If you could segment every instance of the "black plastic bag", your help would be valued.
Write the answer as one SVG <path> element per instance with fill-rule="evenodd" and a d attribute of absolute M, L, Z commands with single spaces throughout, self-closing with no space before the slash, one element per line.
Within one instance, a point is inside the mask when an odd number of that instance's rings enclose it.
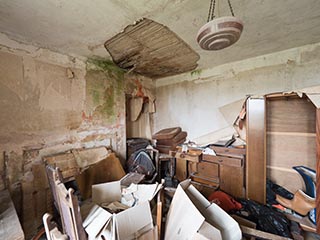
<path fill-rule="evenodd" d="M 285 215 L 270 208 L 266 206 L 250 200 L 238 199 L 238 200 L 243 206 L 243 210 L 248 213 L 247 219 L 256 223 L 257 225 L 257 229 L 263 231 L 290 238 L 291 237 L 290 228 L 290 222 L 285 216 Z"/>
<path fill-rule="evenodd" d="M 277 194 L 287 199 L 293 199 L 294 195 L 290 192 L 284 188 L 272 182 L 271 180 L 267 179 L 266 186 L 267 204 L 273 205 L 274 204 L 278 204 L 278 202 L 276 200 L 276 194 Z"/>

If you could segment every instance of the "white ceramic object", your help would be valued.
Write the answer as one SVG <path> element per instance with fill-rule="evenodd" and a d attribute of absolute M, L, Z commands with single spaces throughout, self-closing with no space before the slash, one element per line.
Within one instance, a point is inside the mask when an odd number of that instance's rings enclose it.
<path fill-rule="evenodd" d="M 231 16 L 227 16 L 225 17 L 215 18 L 201 27 L 197 35 L 197 41 L 201 48 L 205 50 L 219 50 L 227 47 L 235 43 L 239 39 L 243 29 L 243 25 L 242 21 L 235 17 Z"/>

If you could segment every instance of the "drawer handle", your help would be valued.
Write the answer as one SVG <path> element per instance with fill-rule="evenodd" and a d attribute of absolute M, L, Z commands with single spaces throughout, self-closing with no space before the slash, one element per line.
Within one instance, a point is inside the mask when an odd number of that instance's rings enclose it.
<path fill-rule="evenodd" d="M 218 159 L 218 163 L 219 161 L 220 163 L 224 161 L 222 159 Z"/>

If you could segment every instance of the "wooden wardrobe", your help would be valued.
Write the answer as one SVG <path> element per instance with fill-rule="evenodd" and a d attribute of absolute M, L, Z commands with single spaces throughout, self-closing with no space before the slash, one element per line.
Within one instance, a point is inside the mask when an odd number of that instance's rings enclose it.
<path fill-rule="evenodd" d="M 272 94 L 261 97 L 251 97 L 247 99 L 246 110 L 247 114 L 246 119 L 247 157 L 246 164 L 246 197 L 264 204 L 266 201 L 266 179 L 267 177 L 276 183 L 286 188 L 293 193 L 299 189 L 305 190 L 304 182 L 301 177 L 292 167 L 302 165 L 307 166 L 317 171 L 317 183 L 316 190 L 320 193 L 320 110 L 316 108 L 306 95 L 300 96 L 296 94 Z M 317 207 L 317 232 L 320 233 L 320 207 Z M 319 206 L 320 197 L 317 193 L 317 206 Z"/>

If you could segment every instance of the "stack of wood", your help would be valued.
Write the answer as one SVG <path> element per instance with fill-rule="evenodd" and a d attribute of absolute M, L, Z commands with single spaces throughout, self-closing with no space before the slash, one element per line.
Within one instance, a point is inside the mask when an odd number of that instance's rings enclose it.
<path fill-rule="evenodd" d="M 170 150 L 172 151 L 176 149 L 176 147 L 186 141 L 187 134 L 188 133 L 184 131 L 179 127 L 175 127 L 173 128 L 169 128 L 163 129 L 156 133 L 151 137 L 156 140 L 157 140 L 156 145 L 156 149 L 158 149 L 160 153 L 164 153 L 168 154 Z"/>

